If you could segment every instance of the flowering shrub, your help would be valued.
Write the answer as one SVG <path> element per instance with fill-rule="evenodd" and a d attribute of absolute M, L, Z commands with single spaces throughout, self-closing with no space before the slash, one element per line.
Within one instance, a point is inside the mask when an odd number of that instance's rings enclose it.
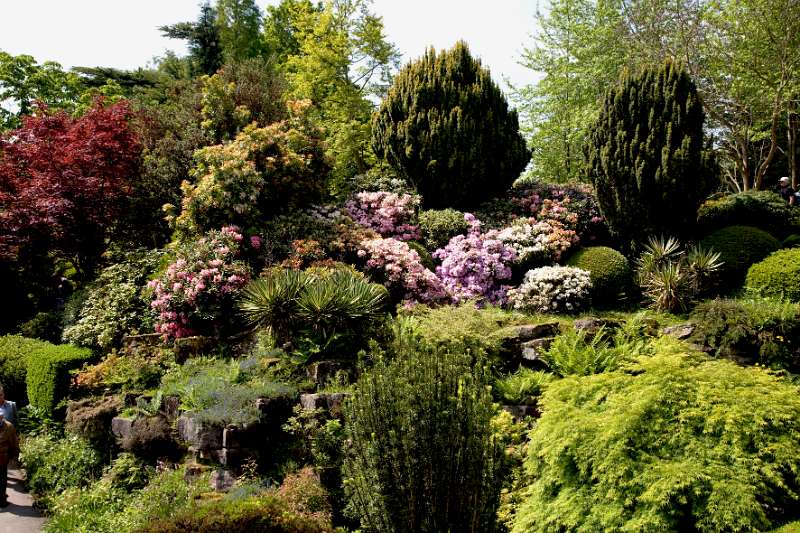
<path fill-rule="evenodd" d="M 434 251 L 433 257 L 443 262 L 435 271 L 455 302 L 476 298 L 493 303 L 500 303 L 504 300 L 506 288 L 500 285 L 499 281 L 510 279 L 512 275 L 511 265 L 516 258 L 516 253 L 513 248 L 504 244 L 499 238 L 499 234 L 495 229 L 486 233 L 481 233 L 481 223 L 471 214 L 467 213 L 463 216 L 470 226 L 469 234 L 465 235 L 458 235 L 452 238 L 445 248 Z"/>
<path fill-rule="evenodd" d="M 407 303 L 437 303 L 446 300 L 448 296 L 444 286 L 434 273 L 424 267 L 417 252 L 413 250 L 404 242 L 390 238 L 384 238 L 363 240 L 357 255 L 366 260 L 366 271 L 386 286 L 393 295 L 397 295 Z"/>
<path fill-rule="evenodd" d="M 535 312 L 559 312 L 564 311 L 571 312 L 579 310 L 588 303 L 591 286 L 590 275 L 587 271 L 574 267 L 552 266 L 546 266 L 528 271 L 520 288 L 508 290 L 508 302 L 513 309 Z"/>
<path fill-rule="evenodd" d="M 575 231 L 565 228 L 563 224 L 557 220 L 550 220 L 538 222 L 534 219 L 520 219 L 507 228 L 500 231 L 497 236 L 499 240 L 516 252 L 516 263 L 521 264 L 554 262 L 559 260 L 563 253 L 579 240 Z"/>
<path fill-rule="evenodd" d="M 413 223 L 420 200 L 418 196 L 407 194 L 397 194 L 392 192 L 379 191 L 375 192 L 360 192 L 346 204 L 347 211 L 354 220 L 363 226 L 375 231 L 384 237 L 407 241 L 420 239 L 420 231 L 419 226 Z"/>
<path fill-rule="evenodd" d="M 176 261 L 170 265 L 160 279 L 153 280 L 148 284 L 153 290 L 152 308 L 158 313 L 154 331 L 176 338 L 198 334 L 217 333 L 220 325 L 220 320 L 232 308 L 234 295 L 251 278 L 246 263 L 236 260 L 243 238 L 237 227 L 227 226 L 218 231 L 211 231 L 204 237 L 182 248 Z"/>

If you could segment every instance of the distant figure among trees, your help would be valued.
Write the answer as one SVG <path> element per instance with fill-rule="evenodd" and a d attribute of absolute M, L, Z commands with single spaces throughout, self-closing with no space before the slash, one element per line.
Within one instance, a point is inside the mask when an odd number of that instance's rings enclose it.
<path fill-rule="evenodd" d="M 791 187 L 789 178 L 785 176 L 780 178 L 777 192 L 783 199 L 791 205 L 796 205 L 796 191 Z"/>

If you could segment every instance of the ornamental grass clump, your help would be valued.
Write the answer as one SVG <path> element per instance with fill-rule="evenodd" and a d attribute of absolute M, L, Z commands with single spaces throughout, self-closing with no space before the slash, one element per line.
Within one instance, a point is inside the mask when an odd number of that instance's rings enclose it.
<path fill-rule="evenodd" d="M 157 313 L 155 331 L 163 334 L 165 338 L 177 338 L 200 334 L 217 334 L 225 326 L 223 322 L 226 316 L 231 316 L 236 292 L 246 284 L 250 277 L 248 266 L 238 258 L 242 236 L 237 227 L 229 226 L 217 231 L 211 231 L 204 237 L 180 248 L 178 258 L 159 279 L 152 280 L 148 285 L 153 291 L 152 309 Z"/>
<path fill-rule="evenodd" d="M 418 196 L 407 194 L 398 194 L 391 192 L 378 191 L 374 192 L 359 192 L 346 205 L 347 211 L 354 220 L 366 228 L 370 229 L 387 238 L 394 238 L 402 241 L 417 240 L 421 237 L 419 225 L 415 224 L 416 212 L 420 201 Z"/>
<path fill-rule="evenodd" d="M 441 265 L 437 267 L 436 272 L 455 303 L 471 299 L 496 304 L 504 302 L 507 287 L 500 284 L 504 280 L 509 280 L 512 275 L 511 265 L 516 260 L 516 251 L 499 240 L 499 234 L 495 229 L 483 234 L 480 230 L 482 224 L 472 215 L 468 213 L 463 216 L 471 226 L 468 235 L 459 235 L 452 238 L 445 248 L 435 251 L 433 257 L 441 261 Z"/>
<path fill-rule="evenodd" d="M 537 313 L 570 312 L 576 312 L 588 305 L 592 286 L 589 272 L 575 267 L 553 266 L 547 266 L 527 271 L 523 283 L 519 287 L 508 291 L 508 305 L 514 309 Z"/>
<path fill-rule="evenodd" d="M 769 531 L 777 524 L 799 518 L 800 500 L 797 489 L 800 478 L 800 397 L 796 383 L 762 369 L 742 367 L 728 360 L 711 360 L 701 354 L 684 354 L 684 345 L 662 337 L 656 355 L 643 356 L 615 371 L 580 377 L 568 377 L 548 385 L 539 401 L 543 414 L 530 436 L 526 463 L 527 485 L 519 493 L 523 503 L 518 507 L 513 533 L 528 533 L 562 531 L 696 531 L 700 532 Z"/>

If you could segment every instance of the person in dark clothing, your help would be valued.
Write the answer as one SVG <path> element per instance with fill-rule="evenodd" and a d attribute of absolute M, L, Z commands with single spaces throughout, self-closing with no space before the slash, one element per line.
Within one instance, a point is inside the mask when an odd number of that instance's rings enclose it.
<path fill-rule="evenodd" d="M 794 189 L 790 185 L 790 181 L 788 177 L 785 176 L 780 178 L 779 183 L 779 187 L 777 191 L 784 200 L 791 205 L 795 205 L 796 198 Z"/>
<path fill-rule="evenodd" d="M 13 425 L 7 421 L 2 413 L 0 413 L 0 507 L 6 507 L 8 504 L 6 490 L 7 486 L 8 466 L 10 460 L 18 457 L 19 453 L 19 444 L 17 434 Z"/>

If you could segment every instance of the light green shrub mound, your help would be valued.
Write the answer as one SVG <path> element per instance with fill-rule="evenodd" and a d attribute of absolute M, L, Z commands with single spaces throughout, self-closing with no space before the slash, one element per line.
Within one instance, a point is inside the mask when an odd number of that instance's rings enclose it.
<path fill-rule="evenodd" d="M 470 227 L 464 218 L 464 213 L 453 209 L 444 209 L 442 210 L 425 210 L 420 212 L 418 219 L 424 245 L 430 251 L 445 247 L 451 238 L 457 235 L 466 233 Z"/>
<path fill-rule="evenodd" d="M 630 285 L 632 279 L 631 269 L 627 258 L 619 252 L 609 247 L 596 246 L 584 248 L 579 250 L 568 259 L 567 265 L 578 267 L 589 272 L 592 285 L 592 303 L 596 306 L 612 306 L 618 302 L 620 294 Z"/>
<path fill-rule="evenodd" d="M 791 207 L 776 193 L 769 191 L 747 191 L 707 201 L 700 206 L 698 213 L 698 223 L 700 230 L 706 233 L 732 225 L 750 225 L 755 226 L 777 236 L 784 237 L 791 233 L 800 232 L 800 211 Z"/>
<path fill-rule="evenodd" d="M 8 400 L 17 402 L 19 406 L 27 404 L 26 382 L 27 368 L 27 359 L 29 354 L 50 344 L 44 341 L 12 335 L 0 336 L 0 385 L 4 386 L 5 396 Z"/>
<path fill-rule="evenodd" d="M 676 341 L 661 339 L 657 356 L 642 357 L 622 370 L 583 377 L 569 377 L 548 385 L 539 403 L 544 413 L 531 435 L 525 467 L 530 484 L 519 494 L 523 499 L 516 517 L 513 533 L 565 531 L 764 531 L 773 526 L 773 520 L 795 520 L 800 512 L 799 495 L 792 491 L 800 479 L 800 389 L 788 380 L 761 369 L 741 367 L 727 360 L 710 360 L 700 354 L 684 355 Z"/>
<path fill-rule="evenodd" d="M 736 288 L 741 284 L 749 266 L 760 261 L 776 250 L 780 249 L 780 242 L 767 232 L 751 226 L 731 226 L 719 230 L 702 239 L 700 245 L 706 249 L 710 248 L 720 254 L 720 259 L 723 263 L 721 271 L 724 288 Z"/>
<path fill-rule="evenodd" d="M 784 249 L 774 253 L 762 261 L 751 266 L 746 276 L 746 287 L 757 291 L 763 296 L 782 298 L 797 302 L 800 301 L 800 249 Z"/>
<path fill-rule="evenodd" d="M 433 259 L 429 251 L 421 244 L 417 242 L 413 241 L 408 241 L 407 244 L 410 249 L 416 251 L 420 258 L 421 264 L 426 268 L 432 271 L 436 270 L 435 269 L 435 264 Z"/>
<path fill-rule="evenodd" d="M 55 345 L 48 343 L 42 343 L 36 346 L 30 352 L 28 358 L 26 381 L 27 391 L 31 405 L 48 413 L 52 413 L 62 399 L 66 396 L 70 382 L 70 370 L 80 368 L 85 362 L 89 362 L 95 357 L 91 350 L 70 345 Z"/>

